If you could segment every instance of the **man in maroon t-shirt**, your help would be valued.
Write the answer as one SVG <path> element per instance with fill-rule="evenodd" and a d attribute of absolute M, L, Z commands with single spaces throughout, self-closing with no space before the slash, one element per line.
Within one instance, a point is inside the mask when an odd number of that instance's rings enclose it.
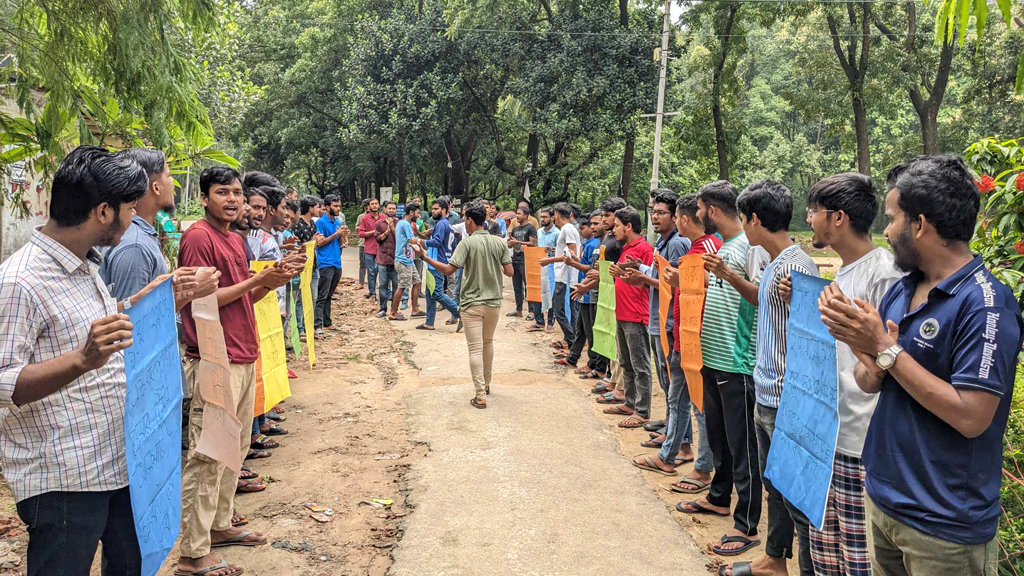
<path fill-rule="evenodd" d="M 357 229 L 358 236 L 364 241 L 363 251 L 364 263 L 367 273 L 367 281 L 366 286 L 368 290 L 367 298 L 373 298 L 376 294 L 378 279 L 378 267 L 376 261 L 378 250 L 378 242 L 376 236 L 376 224 L 385 217 L 378 212 L 380 205 L 376 198 L 371 198 L 368 207 L 368 212 L 359 219 Z"/>
<path fill-rule="evenodd" d="M 650 399 L 652 379 L 650 343 L 647 328 L 649 317 L 649 295 L 647 286 L 633 286 L 623 281 L 624 268 L 614 264 L 611 269 L 615 283 L 618 357 L 623 373 L 625 403 L 604 409 L 605 413 L 629 416 L 618 425 L 623 428 L 638 428 L 648 421 L 650 414 Z M 615 212 L 614 234 L 622 249 L 618 262 L 637 261 L 649 266 L 653 263 L 654 251 L 642 235 L 642 222 L 639 213 L 630 206 Z"/>
<path fill-rule="evenodd" d="M 200 187 L 206 215 L 183 234 L 179 250 L 179 266 L 214 267 L 221 272 L 217 297 L 229 362 L 229 380 L 236 415 L 245 423 L 249 422 L 254 410 L 255 382 L 255 364 L 259 351 L 253 304 L 269 292 L 286 283 L 299 271 L 283 262 L 250 277 L 244 240 L 229 228 L 243 209 L 244 199 L 239 174 L 226 166 L 205 169 L 200 176 Z M 221 564 L 221 560 L 211 553 L 211 546 L 231 542 L 252 546 L 267 543 L 263 535 L 232 527 L 231 520 L 237 475 L 223 464 L 195 451 L 202 430 L 204 402 L 198 388 L 199 351 L 195 321 L 190 303 L 181 310 L 185 348 L 184 372 L 189 388 L 193 391 L 190 413 L 188 458 L 182 474 L 182 526 L 178 570 L 190 573 Z M 239 436 L 240 457 L 244 459 L 250 444 L 250 430 L 246 424 Z M 241 567 L 224 565 L 232 573 L 240 572 Z"/>

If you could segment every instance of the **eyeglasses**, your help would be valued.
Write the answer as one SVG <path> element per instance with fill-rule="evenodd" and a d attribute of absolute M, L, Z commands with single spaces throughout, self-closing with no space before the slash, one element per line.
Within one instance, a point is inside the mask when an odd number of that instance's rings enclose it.
<path fill-rule="evenodd" d="M 837 210 L 827 210 L 808 208 L 806 210 L 807 219 L 811 217 L 816 213 L 820 212 L 824 212 L 827 216 L 836 211 Z"/>
<path fill-rule="evenodd" d="M 656 214 L 660 216 L 663 216 L 670 215 L 670 212 L 665 210 L 652 210 L 652 214 Z"/>

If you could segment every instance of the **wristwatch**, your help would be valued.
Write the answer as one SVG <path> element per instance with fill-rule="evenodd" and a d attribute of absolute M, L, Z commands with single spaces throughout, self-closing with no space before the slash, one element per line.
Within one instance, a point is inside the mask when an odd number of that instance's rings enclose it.
<path fill-rule="evenodd" d="M 895 363 L 898 355 L 899 354 L 904 351 L 904 348 L 898 344 L 895 344 L 879 353 L 876 357 L 876 365 L 883 370 L 890 370 Z"/>
<path fill-rule="evenodd" d="M 125 298 L 122 302 L 122 311 L 127 311 L 132 305 L 130 297 L 129 298 Z"/>

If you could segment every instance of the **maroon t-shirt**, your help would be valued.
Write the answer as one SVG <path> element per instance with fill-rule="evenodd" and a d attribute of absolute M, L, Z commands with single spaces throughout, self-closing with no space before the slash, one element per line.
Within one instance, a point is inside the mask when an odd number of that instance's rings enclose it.
<path fill-rule="evenodd" d="M 382 241 L 378 240 L 378 250 L 376 254 L 376 261 L 378 265 L 394 265 L 395 257 L 396 243 L 395 230 L 390 227 L 388 219 L 385 217 L 379 220 L 375 226 L 375 232 L 378 236 L 387 233 L 386 239 Z"/>
<path fill-rule="evenodd" d="M 620 278 L 615 278 L 616 314 L 617 321 L 624 321 L 648 324 L 649 320 L 649 295 L 647 286 L 632 286 L 626 283 Z M 654 256 L 654 250 L 642 236 L 623 247 L 618 262 L 625 262 L 631 257 L 648 266 L 652 264 Z"/>
<path fill-rule="evenodd" d="M 232 232 L 224 233 L 214 228 L 203 219 L 194 224 L 181 236 L 178 259 L 179 266 L 214 267 L 221 272 L 219 287 L 228 287 L 249 280 L 249 263 L 246 256 L 245 242 L 241 236 Z M 219 312 L 229 359 L 232 363 L 247 364 L 255 362 L 259 352 L 253 300 L 250 292 L 240 298 L 220 308 Z M 190 303 L 181 310 L 181 314 L 187 357 L 199 358 L 196 329 Z"/>

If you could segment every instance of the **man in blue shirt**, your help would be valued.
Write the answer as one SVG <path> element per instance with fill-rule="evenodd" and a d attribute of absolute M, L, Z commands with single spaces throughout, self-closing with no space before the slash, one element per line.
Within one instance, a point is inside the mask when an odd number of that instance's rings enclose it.
<path fill-rule="evenodd" d="M 880 394 L 862 452 L 866 475 L 868 537 L 872 552 L 872 572 L 877 575 L 979 576 L 988 573 L 995 558 L 1002 456 L 1002 440 L 1010 409 L 1017 357 L 1021 350 L 1022 318 L 1012 291 L 995 279 L 969 247 L 981 201 L 969 170 L 960 158 L 947 156 L 921 157 L 890 172 L 885 210 L 889 223 L 885 232 L 892 246 L 897 267 L 910 273 L 887 292 L 877 311 L 859 298 L 852 303 L 832 284 L 819 301 L 825 322 L 836 339 L 849 345 L 860 361 L 854 372 L 858 386 L 866 392 Z"/>
<path fill-rule="evenodd" d="M 323 237 L 317 240 L 316 261 L 320 274 L 317 290 L 317 301 L 315 307 L 315 335 L 322 336 L 325 328 L 335 328 L 330 316 L 332 299 L 341 277 L 341 240 L 346 229 L 343 221 L 339 216 L 341 212 L 339 196 L 331 194 L 324 199 L 327 210 L 316 222 L 316 231 Z"/>
<path fill-rule="evenodd" d="M 431 207 L 431 215 L 435 222 L 430 239 L 422 243 L 427 249 L 431 258 L 442 263 L 447 263 L 450 256 L 449 248 L 452 231 L 447 215 L 449 208 L 448 201 L 444 196 L 434 201 Z M 427 293 L 427 306 L 424 324 L 416 327 L 421 330 L 433 330 L 438 302 L 452 314 L 452 320 L 458 320 L 460 316 L 458 306 L 452 298 L 445 294 L 444 287 L 445 276 L 428 263 L 428 272 L 434 278 L 434 290 Z"/>
<path fill-rule="evenodd" d="M 392 299 L 390 319 L 404 319 L 398 311 L 403 294 L 411 293 L 412 307 L 412 317 L 418 317 L 423 316 L 418 307 L 419 278 L 415 264 L 415 255 L 409 241 L 416 236 L 415 223 L 419 219 L 420 207 L 418 202 L 413 201 L 405 206 L 405 214 L 395 227 L 395 267 L 397 278 L 397 288 Z"/>

